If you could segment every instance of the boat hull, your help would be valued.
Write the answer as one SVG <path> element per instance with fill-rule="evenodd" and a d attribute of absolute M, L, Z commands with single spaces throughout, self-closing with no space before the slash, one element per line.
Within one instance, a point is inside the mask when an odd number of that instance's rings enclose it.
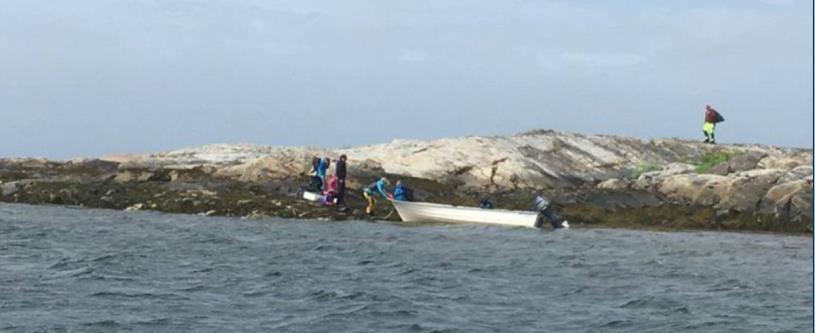
<path fill-rule="evenodd" d="M 484 209 L 472 207 L 465 207 L 431 203 L 417 202 L 393 201 L 392 202 L 397 212 L 404 222 L 434 222 L 457 223 L 472 223 L 520 226 L 534 228 L 537 217 L 536 212 L 524 211 L 515 211 L 496 209 Z"/>

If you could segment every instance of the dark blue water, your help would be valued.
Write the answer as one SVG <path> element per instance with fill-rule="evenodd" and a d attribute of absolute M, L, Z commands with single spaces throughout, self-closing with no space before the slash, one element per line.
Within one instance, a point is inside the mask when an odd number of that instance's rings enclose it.
<path fill-rule="evenodd" d="M 0 205 L 0 331 L 131 331 L 416 332 L 610 332 L 803 332 L 812 330 L 812 238 L 791 236 L 705 232 L 659 232 L 597 229 L 556 232 L 464 225 L 431 225 L 407 226 L 386 223 L 253 220 L 12 205 Z"/>

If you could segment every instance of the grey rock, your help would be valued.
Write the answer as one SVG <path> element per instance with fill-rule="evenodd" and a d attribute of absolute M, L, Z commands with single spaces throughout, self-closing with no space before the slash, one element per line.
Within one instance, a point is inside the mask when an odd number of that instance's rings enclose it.
<path fill-rule="evenodd" d="M 757 168 L 758 164 L 767 154 L 760 152 L 750 151 L 743 154 L 739 154 L 731 158 L 727 163 L 729 167 L 730 172 L 739 172 L 752 170 Z"/>
<path fill-rule="evenodd" d="M 0 191 L 2 191 L 2 195 L 5 196 L 10 196 L 16 193 L 19 189 L 19 183 L 17 182 L 10 182 L 6 183 L 0 184 Z"/>
<path fill-rule="evenodd" d="M 726 191 L 722 200 L 721 205 L 739 212 L 755 211 L 759 208 L 759 204 L 761 200 L 772 186 L 776 183 L 783 171 L 775 170 L 754 170 L 737 174 L 738 176 L 730 180 Z"/>
<path fill-rule="evenodd" d="M 143 210 L 146 206 L 145 204 L 141 203 L 137 203 L 135 204 L 130 206 L 126 208 L 125 207 L 125 211 L 134 211 Z"/>
<path fill-rule="evenodd" d="M 597 187 L 599 189 L 611 190 L 616 191 L 621 191 L 629 188 L 629 183 L 623 180 L 614 178 L 613 179 L 609 179 L 598 184 Z"/>
<path fill-rule="evenodd" d="M 806 179 L 808 177 L 813 175 L 813 170 L 812 166 L 807 165 L 805 166 L 799 166 L 789 171 L 785 174 L 779 178 L 778 183 L 780 184 L 800 180 Z"/>
<path fill-rule="evenodd" d="M 712 174 L 725 176 L 731 173 L 731 168 L 729 162 L 722 162 L 710 168 L 707 173 Z"/>

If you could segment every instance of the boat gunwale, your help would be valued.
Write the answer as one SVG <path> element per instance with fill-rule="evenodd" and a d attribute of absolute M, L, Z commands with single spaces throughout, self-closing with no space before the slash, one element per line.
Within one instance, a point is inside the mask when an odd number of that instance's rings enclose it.
<path fill-rule="evenodd" d="M 447 204 L 424 202 L 399 201 L 395 200 L 390 200 L 394 206 L 398 205 L 402 205 L 411 206 L 409 205 L 428 206 L 442 208 L 457 209 L 462 210 L 472 210 L 485 213 L 507 213 L 529 215 L 533 215 L 537 216 L 538 213 L 533 211 L 510 210 L 506 209 L 487 209 L 478 207 L 466 206 L 459 206 Z"/>

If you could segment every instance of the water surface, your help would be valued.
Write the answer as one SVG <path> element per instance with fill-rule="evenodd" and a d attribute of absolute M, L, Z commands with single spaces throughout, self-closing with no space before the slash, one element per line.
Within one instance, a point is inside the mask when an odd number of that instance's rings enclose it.
<path fill-rule="evenodd" d="M 708 232 L 660 232 L 604 229 L 553 231 L 467 225 L 405 225 L 386 223 L 271 220 L 256 220 L 0 204 L 0 331 L 150 331 L 399 332 L 534 332 L 546 331 L 779 332 L 811 331 L 812 323 L 812 238 L 798 236 Z"/>

